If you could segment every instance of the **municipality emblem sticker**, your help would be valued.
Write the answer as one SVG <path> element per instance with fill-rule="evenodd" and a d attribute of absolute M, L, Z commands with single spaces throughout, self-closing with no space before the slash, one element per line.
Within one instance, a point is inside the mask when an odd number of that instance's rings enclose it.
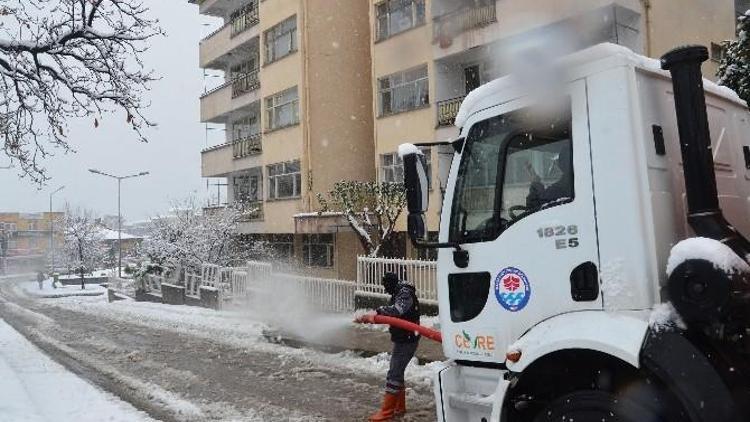
<path fill-rule="evenodd" d="M 508 311 L 515 312 L 522 310 L 528 304 L 531 294 L 530 284 L 526 275 L 519 269 L 512 267 L 508 267 L 500 271 L 495 280 L 494 284 L 495 296 L 500 305 Z"/>

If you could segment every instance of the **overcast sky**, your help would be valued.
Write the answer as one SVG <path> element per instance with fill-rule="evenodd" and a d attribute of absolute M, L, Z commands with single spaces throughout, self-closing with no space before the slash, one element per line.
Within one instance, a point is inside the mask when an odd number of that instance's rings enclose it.
<path fill-rule="evenodd" d="M 138 142 L 121 114 L 105 115 L 98 128 L 94 128 L 93 118 L 70 122 L 70 140 L 77 153 L 50 157 L 45 164 L 52 179 L 41 189 L 26 179 L 19 179 L 17 169 L 0 170 L 0 211 L 14 211 L 31 212 L 49 210 L 49 192 L 62 185 L 67 187 L 54 197 L 54 209 L 62 210 L 66 201 L 72 206 L 89 208 L 100 214 L 117 215 L 116 180 L 88 173 L 89 167 L 121 176 L 148 170 L 151 175 L 122 182 L 122 214 L 129 221 L 139 220 L 166 211 L 171 201 L 195 194 L 203 200 L 206 196 L 206 181 L 200 177 L 200 151 L 206 146 L 206 129 L 199 121 L 199 97 L 204 89 L 204 73 L 198 66 L 198 44 L 201 38 L 216 26 L 216 22 L 198 14 L 198 7 L 183 0 L 145 0 L 167 33 L 166 37 L 152 40 L 151 49 L 143 60 L 163 78 L 154 84 L 149 95 L 152 106 L 147 115 L 160 126 L 148 132 L 150 142 L 145 144 Z M 209 131 L 208 143 L 215 144 L 223 135 L 223 131 Z M 9 160 L 0 152 L 0 166 L 6 165 Z M 219 79 L 213 78 L 207 83 L 214 86 Z M 214 186 L 211 192 L 216 195 Z"/>

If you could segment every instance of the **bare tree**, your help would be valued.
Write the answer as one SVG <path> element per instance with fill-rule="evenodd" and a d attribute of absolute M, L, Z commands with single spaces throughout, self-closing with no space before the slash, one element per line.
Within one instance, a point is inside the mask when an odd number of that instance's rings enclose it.
<path fill-rule="evenodd" d="M 17 163 L 22 176 L 27 176 L 38 184 L 48 179 L 41 162 L 55 147 L 66 152 L 73 150 L 67 139 L 67 122 L 70 118 L 93 116 L 96 127 L 102 115 L 120 110 L 140 141 L 146 141 L 142 128 L 155 125 L 142 114 L 148 103 L 142 98 L 154 76 L 144 65 L 139 56 L 147 50 L 147 40 L 162 33 L 157 21 L 148 17 L 148 9 L 141 0 L 0 0 L 0 135 L 2 139 L 2 150 L 10 159 L 12 164 Z"/>
<path fill-rule="evenodd" d="M 321 205 L 321 212 L 340 212 L 347 220 L 350 226 L 357 235 L 363 248 L 368 256 L 375 257 L 380 255 L 383 245 L 388 243 L 393 235 L 396 223 L 406 204 L 406 195 L 403 183 L 385 183 L 350 181 L 340 181 L 335 184 L 333 189 L 325 196 L 318 194 L 318 200 Z"/>
<path fill-rule="evenodd" d="M 63 222 L 64 238 L 64 256 L 69 267 L 73 269 L 80 276 L 81 288 L 85 290 L 85 274 L 89 273 L 102 263 L 106 253 L 101 234 L 101 229 L 98 225 L 91 211 L 78 209 L 74 210 L 67 206 Z"/>

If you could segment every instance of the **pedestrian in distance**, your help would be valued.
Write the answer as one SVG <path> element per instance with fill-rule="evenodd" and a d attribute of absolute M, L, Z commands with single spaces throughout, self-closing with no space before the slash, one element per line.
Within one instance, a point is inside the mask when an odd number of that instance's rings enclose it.
<path fill-rule="evenodd" d="M 414 356 L 417 349 L 420 337 L 417 333 L 394 327 L 390 327 L 390 334 L 393 345 L 389 369 L 386 381 L 384 398 L 381 409 L 369 418 L 369 422 L 378 422 L 387 421 L 406 412 L 406 400 L 404 375 L 406 367 Z M 374 323 L 375 315 L 382 315 L 400 318 L 416 324 L 420 324 L 420 309 L 415 287 L 400 279 L 397 274 L 388 272 L 383 276 L 382 281 L 385 291 L 390 296 L 389 305 L 377 308 L 375 312 L 371 312 L 358 317 L 355 321 L 359 323 Z"/>
<path fill-rule="evenodd" d="M 45 276 L 43 272 L 42 271 L 38 271 L 37 274 L 37 279 L 39 290 L 43 290 L 43 283 L 45 279 Z"/>

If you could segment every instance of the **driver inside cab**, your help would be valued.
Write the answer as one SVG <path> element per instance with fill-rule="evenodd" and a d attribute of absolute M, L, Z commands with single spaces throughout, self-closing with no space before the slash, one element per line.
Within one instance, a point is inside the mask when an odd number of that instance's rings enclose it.
<path fill-rule="evenodd" d="M 526 208 L 529 210 L 538 210 L 549 206 L 561 201 L 569 200 L 572 196 L 573 179 L 572 175 L 570 151 L 568 145 L 563 145 L 552 165 L 558 170 L 559 178 L 551 184 L 545 186 L 541 178 L 536 172 L 530 162 L 526 161 L 526 170 L 528 171 L 531 182 L 526 200 Z M 552 170 L 547 173 L 553 173 Z"/>

